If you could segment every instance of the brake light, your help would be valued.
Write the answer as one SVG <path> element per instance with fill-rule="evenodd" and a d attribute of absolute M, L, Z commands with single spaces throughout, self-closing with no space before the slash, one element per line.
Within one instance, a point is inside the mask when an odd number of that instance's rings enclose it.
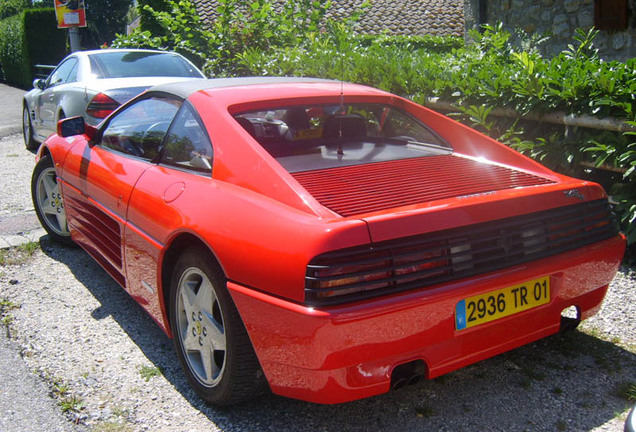
<path fill-rule="evenodd" d="M 102 119 L 108 116 L 112 112 L 117 109 L 120 104 L 105 94 L 103 93 L 98 93 L 91 101 L 86 108 L 86 112 L 89 116 Z"/>

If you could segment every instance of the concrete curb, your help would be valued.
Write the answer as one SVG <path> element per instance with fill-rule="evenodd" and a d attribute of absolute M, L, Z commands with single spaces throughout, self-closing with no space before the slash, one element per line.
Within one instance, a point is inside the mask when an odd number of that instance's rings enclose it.
<path fill-rule="evenodd" d="M 0 138 L 21 133 L 22 133 L 22 129 L 21 125 L 11 125 L 9 126 L 0 126 Z"/>
<path fill-rule="evenodd" d="M 42 228 L 38 228 L 36 229 L 19 233 L 3 235 L 0 235 L 0 249 L 7 249 L 12 247 L 16 247 L 31 242 L 39 241 L 42 236 L 47 235 L 46 231 Z"/>

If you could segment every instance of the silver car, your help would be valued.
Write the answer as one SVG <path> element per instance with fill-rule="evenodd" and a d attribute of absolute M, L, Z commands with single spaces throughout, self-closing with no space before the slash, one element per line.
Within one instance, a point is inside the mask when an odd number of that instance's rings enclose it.
<path fill-rule="evenodd" d="M 23 131 L 26 148 L 32 149 L 56 131 L 57 122 L 66 117 L 83 116 L 86 122 L 95 126 L 119 106 L 151 86 L 176 81 L 205 78 L 202 72 L 186 59 L 177 53 L 160 51 L 133 49 L 106 49 L 102 50 L 76 52 L 66 57 L 45 80 L 41 79 L 34 80 L 34 89 L 25 94 L 23 105 Z"/>

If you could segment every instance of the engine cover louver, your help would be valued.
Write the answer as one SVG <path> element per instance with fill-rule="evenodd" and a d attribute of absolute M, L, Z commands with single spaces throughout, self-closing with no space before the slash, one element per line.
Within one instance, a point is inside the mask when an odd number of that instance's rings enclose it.
<path fill-rule="evenodd" d="M 381 242 L 371 245 L 329 252 L 316 257 L 308 263 L 305 281 L 305 302 L 310 305 L 323 306 L 361 300 L 403 291 L 421 288 L 490 272 L 581 248 L 618 235 L 618 224 L 606 200 L 598 200 L 464 227 Z"/>
<path fill-rule="evenodd" d="M 368 164 L 293 173 L 294 178 L 323 205 L 342 216 L 352 216 L 430 201 L 469 195 L 486 193 L 506 189 L 555 183 L 552 180 L 504 167 L 453 155 L 441 155 L 374 163 Z"/>

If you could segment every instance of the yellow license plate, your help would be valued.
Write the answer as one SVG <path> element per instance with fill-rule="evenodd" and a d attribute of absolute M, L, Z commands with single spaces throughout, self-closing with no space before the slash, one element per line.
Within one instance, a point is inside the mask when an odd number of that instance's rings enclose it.
<path fill-rule="evenodd" d="M 489 322 L 545 304 L 550 301 L 550 280 L 548 276 L 483 294 L 470 297 L 460 301 L 456 306 L 455 318 L 457 330 L 461 330 Z"/>

